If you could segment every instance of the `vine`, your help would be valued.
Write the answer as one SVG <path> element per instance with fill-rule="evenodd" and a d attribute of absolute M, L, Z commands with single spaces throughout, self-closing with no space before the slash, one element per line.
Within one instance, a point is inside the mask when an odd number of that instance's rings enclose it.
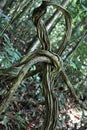
<path fill-rule="evenodd" d="M 9 105 L 15 92 L 19 86 L 23 79 L 25 79 L 26 76 L 29 70 L 32 66 L 33 65 L 39 62 L 43 62 L 43 79 L 42 77 L 43 93 L 45 98 L 46 114 L 46 120 L 45 120 L 43 125 L 42 130 L 56 130 L 56 126 L 59 113 L 58 112 L 58 102 L 57 97 L 53 90 L 54 90 L 54 80 L 56 76 L 59 72 L 60 73 L 72 95 L 75 99 L 80 105 L 82 107 L 87 110 L 87 106 L 80 101 L 77 95 L 76 95 L 72 85 L 69 80 L 67 75 L 64 70 L 63 63 L 61 56 L 64 51 L 65 50 L 67 41 L 70 39 L 72 29 L 71 28 L 71 17 L 67 10 L 65 9 L 61 6 L 56 3 L 47 1 L 44 0 L 40 6 L 33 11 L 32 20 L 37 30 L 37 34 L 39 39 L 42 46 L 42 48 L 34 51 L 27 54 L 17 63 L 11 67 L 5 70 L 1 68 L 0 69 L 0 79 L 2 80 L 6 78 L 7 79 L 9 79 L 13 77 L 12 86 L 6 97 L 2 102 L 0 108 L 0 114 L 5 111 L 5 107 L 6 109 Z M 52 52 L 50 45 L 50 43 L 46 29 L 45 25 L 42 19 L 43 15 L 46 14 L 47 8 L 49 6 L 53 5 L 51 6 L 53 6 L 63 13 L 65 18 L 66 27 L 66 31 L 64 37 L 63 37 L 61 45 L 60 45 L 57 53 Z M 52 70 L 53 66 L 55 68 Z M 10 69 L 10 74 L 9 72 Z"/>

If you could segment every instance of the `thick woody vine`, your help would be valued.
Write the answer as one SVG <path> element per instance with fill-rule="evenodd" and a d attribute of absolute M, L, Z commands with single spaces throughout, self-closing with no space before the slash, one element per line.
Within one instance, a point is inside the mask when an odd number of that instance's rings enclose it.
<path fill-rule="evenodd" d="M 61 6 L 56 3 L 52 2 L 49 2 L 44 0 L 41 5 L 40 7 L 36 8 L 33 12 L 32 19 L 35 26 L 37 30 L 37 35 L 40 41 L 41 45 L 41 49 L 36 50 L 32 52 L 28 52 L 20 61 L 11 67 L 7 69 L 0 68 L 0 79 L 1 81 L 5 79 L 6 81 L 10 81 L 12 82 L 12 86 L 7 95 L 2 101 L 0 105 L 0 114 L 2 114 L 9 105 L 15 92 L 19 86 L 23 79 L 25 79 L 28 75 L 29 77 L 29 70 L 32 66 L 33 65 L 37 63 L 43 63 L 43 77 L 42 75 L 43 94 L 45 98 L 46 114 L 46 119 L 44 122 L 42 129 L 45 130 L 55 130 L 58 117 L 58 104 L 57 97 L 53 91 L 54 81 L 55 78 L 58 73 L 62 74 L 61 75 L 72 95 L 81 107 L 87 110 L 87 106 L 84 104 L 82 102 L 75 93 L 75 92 L 72 85 L 69 80 L 64 70 L 63 62 L 61 58 L 61 56 L 64 51 L 65 50 L 67 41 L 70 39 L 71 33 L 71 17 L 67 10 L 65 9 Z M 60 45 L 57 53 L 51 51 L 50 42 L 48 36 L 48 32 L 47 34 L 46 28 L 42 19 L 45 13 L 46 15 L 47 7 L 52 5 L 55 9 L 56 8 L 60 11 L 61 11 L 65 18 L 66 27 L 66 31 L 64 37 L 63 37 L 61 45 Z M 54 68 L 53 70 L 51 69 Z"/>

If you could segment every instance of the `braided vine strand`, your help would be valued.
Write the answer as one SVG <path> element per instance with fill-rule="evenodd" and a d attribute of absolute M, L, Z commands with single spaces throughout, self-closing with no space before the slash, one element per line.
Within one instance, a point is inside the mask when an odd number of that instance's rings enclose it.
<path fill-rule="evenodd" d="M 53 76 L 54 75 L 58 74 L 62 69 L 63 67 L 63 62 L 61 58 L 54 53 L 53 53 L 50 51 L 42 50 L 38 52 L 40 55 L 44 55 L 51 59 L 51 60 L 53 64 L 54 68 L 52 72 Z"/>
<path fill-rule="evenodd" d="M 45 121 L 45 127 L 44 125 L 43 130 L 55 130 L 56 128 L 56 124 L 57 120 L 56 115 L 58 115 L 57 110 L 58 112 L 58 107 L 57 103 L 58 103 L 56 99 L 54 103 L 53 100 L 57 98 L 52 98 L 55 96 L 52 93 L 51 88 L 52 90 L 50 82 L 50 72 L 47 71 L 50 71 L 49 66 L 47 65 L 45 70 L 44 71 L 44 77 L 45 77 L 43 82 L 44 86 L 44 93 L 46 101 L 46 102 L 45 106 L 46 104 L 47 113 L 48 115 L 46 120 Z M 58 53 L 58 58 L 61 59 L 59 56 L 60 54 L 60 57 L 65 49 L 67 41 L 70 39 L 72 29 L 71 26 L 72 21 L 71 18 L 70 14 L 65 9 L 58 5 L 52 2 L 46 2 L 46 6 L 54 5 L 52 6 L 54 6 L 63 13 L 65 17 L 66 27 L 66 32 L 62 41 L 61 45 L 59 46 Z M 50 45 L 49 38 L 48 40 L 47 32 L 44 25 L 41 20 L 42 16 L 46 13 L 41 14 L 38 11 L 40 10 L 36 9 L 38 10 L 37 13 L 40 14 L 40 17 L 37 15 L 38 17 L 38 21 L 36 18 L 35 24 L 37 31 L 38 37 L 42 45 L 42 48 L 45 49 L 49 50 L 50 51 L 49 47 Z M 68 86 L 68 87 L 71 91 L 72 95 L 74 96 L 77 101 L 79 101 L 77 96 L 76 95 L 74 89 L 72 87 L 71 83 L 70 83 L 68 78 L 65 72 L 63 71 L 65 70 L 61 70 L 62 76 Z M 59 72 L 58 69 L 54 72 Z M 44 8 L 42 8 L 42 10 L 46 9 L 46 7 Z M 79 102 L 80 104 L 81 106 L 82 104 L 83 103 Z M 41 5 L 40 7 L 42 7 Z M 45 10 L 44 12 L 46 12 Z M 53 118 L 52 116 L 53 114 Z"/>
<path fill-rule="evenodd" d="M 61 6 L 54 2 L 46 2 L 47 4 L 47 6 L 53 5 L 55 7 L 63 13 L 65 17 L 66 27 L 66 32 L 62 41 L 61 45 L 59 47 L 57 54 L 61 56 L 64 51 L 65 50 L 67 41 L 70 39 L 72 31 L 72 25 L 71 27 L 72 23 L 72 19 L 71 16 L 66 9 L 65 9 Z M 61 74 L 63 79 L 67 85 L 67 86 L 70 91 L 72 95 L 81 107 L 81 108 L 85 108 L 83 109 L 87 110 L 87 105 L 82 102 L 76 94 L 74 89 L 67 75 L 64 70 L 64 67 L 61 71 Z"/>
<path fill-rule="evenodd" d="M 28 62 L 31 61 L 31 59 L 30 57 L 29 61 L 27 60 L 28 56 L 28 55 L 26 56 L 22 59 L 20 63 L 23 64 L 24 64 L 22 69 L 21 70 L 16 79 L 15 84 L 17 80 L 18 85 L 17 83 L 16 86 L 13 82 L 13 87 L 12 87 L 14 91 L 10 91 L 9 95 L 9 99 L 7 100 L 6 98 L 6 102 L 4 102 L 3 101 L 3 105 L 0 106 L 0 112 L 1 114 L 3 110 L 4 112 L 4 108 L 9 105 L 10 102 L 14 94 L 22 80 L 22 78 L 23 80 L 28 70 L 27 66 L 28 68 L 28 64 L 29 66 L 31 62 Z M 49 63 L 47 64 L 52 64 L 49 59 L 49 58 L 46 57 L 48 56 L 44 57 L 46 56 L 39 57 L 41 59 L 38 59 L 38 57 L 38 56 L 34 58 L 39 62 L 41 62 L 42 59 L 42 62 Z M 79 102 L 79 100 L 75 94 L 75 93 L 76 92 L 72 92 L 72 90 L 70 86 L 69 88 L 71 91 L 71 93 L 74 93 L 71 95 L 74 95 L 75 99 L 80 103 L 78 104 L 82 104 L 80 105 L 87 110 L 87 107 L 85 106 L 83 106 L 82 102 Z M 69 86 L 70 82 L 68 80 L 68 76 L 66 79 L 66 76 L 62 70 L 63 74 L 62 72 L 64 79 L 65 77 L 65 82 L 66 80 L 69 87 L 70 85 Z M 34 61 L 32 65 L 35 63 L 38 63 Z M 22 73 L 24 72 L 23 71 L 25 72 L 24 69 L 25 71 L 26 69 L 26 73 Z M 31 56 L 31 52 L 30 55 L 29 56 Z M 21 76 L 21 81 L 20 79 Z M 22 70 L 23 68 L 23 70 L 22 72 Z M 32 60 L 33 61 L 33 58 Z M 5 104 L 6 103 L 6 106 Z"/>
<path fill-rule="evenodd" d="M 47 5 L 45 1 L 43 1 L 41 5 L 42 6 L 37 7 L 39 8 L 34 9 L 32 16 L 32 19 L 35 26 L 36 26 L 37 32 L 38 37 L 42 46 L 42 49 L 50 50 L 50 44 L 47 31 L 46 30 L 44 23 L 42 20 L 42 18 L 46 13 L 47 9 Z"/>
<path fill-rule="evenodd" d="M 47 5 L 45 1 L 43 1 L 41 5 L 33 10 L 32 19 L 35 26 L 37 26 L 38 22 L 41 18 L 46 12 L 47 10 Z"/>
<path fill-rule="evenodd" d="M 51 72 L 53 75 L 59 73 L 60 69 L 62 66 L 62 61 L 60 57 L 58 57 L 58 56 L 50 51 L 50 47 L 50 43 L 46 29 L 44 23 L 42 21 L 42 19 L 41 19 L 44 14 L 43 12 L 45 12 L 46 13 L 46 7 L 42 6 L 43 4 L 42 2 L 42 5 L 38 8 L 37 9 L 37 13 L 35 16 L 35 12 L 34 10 L 33 16 L 33 20 L 35 27 L 36 25 L 37 33 L 38 37 L 42 46 L 42 49 L 45 49 L 43 50 L 40 52 L 39 51 L 40 55 L 44 55 L 44 52 L 46 56 L 52 59 L 52 62 L 54 62 L 53 64 L 55 65 L 55 69 L 52 73 L 51 71 L 51 67 L 47 64 L 43 65 L 43 70 L 44 68 L 43 75 L 42 83 L 43 85 L 43 90 L 45 99 L 46 113 L 46 118 L 43 125 L 42 129 L 45 130 L 55 130 L 56 128 L 56 124 L 57 120 L 56 116 L 58 115 L 57 110 L 58 112 L 57 106 L 58 108 L 57 102 L 58 104 L 56 96 L 54 99 L 54 97 L 52 91 L 53 85 L 52 87 L 51 80 L 51 76 L 50 78 L 51 74 L 50 76 Z M 47 50 L 49 50 L 50 52 L 50 55 L 48 55 L 48 51 L 44 51 Z M 45 11 L 39 12 L 42 7 L 42 10 L 45 10 Z M 58 62 L 59 60 L 59 64 L 56 64 L 56 62 Z M 54 101 L 55 100 L 55 103 Z"/>
<path fill-rule="evenodd" d="M 6 98 L 2 103 L 0 107 L 0 115 L 3 111 L 4 113 L 5 108 L 7 108 L 10 103 L 13 96 L 15 92 L 26 75 L 28 71 L 31 67 L 37 63 L 42 63 L 40 62 L 48 63 L 50 65 L 54 63 L 54 66 L 58 68 L 59 68 L 60 61 L 57 60 L 57 56 L 54 57 L 54 54 L 52 57 L 52 53 L 48 52 L 50 51 L 41 50 L 37 50 L 37 51 L 31 53 L 28 59 L 24 62 L 22 63 L 24 64 L 19 73 L 17 77 L 16 76 L 14 83 L 13 81 L 13 85 L 9 92 L 9 94 Z"/>
<path fill-rule="evenodd" d="M 33 22 L 37 29 L 37 34 L 38 32 L 39 39 L 41 39 L 40 36 L 39 37 L 41 31 L 39 29 L 39 32 L 37 27 L 41 26 L 42 22 L 40 22 L 42 17 L 46 12 L 46 10 L 48 6 L 52 6 L 56 8 L 57 8 L 57 10 L 62 12 L 65 17 L 66 29 L 65 35 L 64 36 L 62 40 L 62 43 L 60 45 L 57 53 L 59 54 L 57 55 L 62 55 L 63 51 L 65 50 L 67 41 L 70 39 L 72 30 L 72 25 L 71 27 L 72 23 L 72 19 L 71 16 L 66 9 L 54 2 L 44 1 L 41 5 L 41 6 L 36 9 L 37 10 L 35 14 L 35 10 L 34 12 L 32 16 L 33 18 Z M 45 39 L 46 36 L 47 38 L 47 31 L 44 32 L 46 33 L 44 37 L 43 35 L 43 39 Z M 41 41 L 42 47 L 43 45 Z"/>

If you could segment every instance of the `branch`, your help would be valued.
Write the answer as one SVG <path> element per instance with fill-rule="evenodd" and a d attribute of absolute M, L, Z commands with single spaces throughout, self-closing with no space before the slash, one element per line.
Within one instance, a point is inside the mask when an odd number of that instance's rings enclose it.
<path fill-rule="evenodd" d="M 78 47 L 83 40 L 84 38 L 87 34 L 87 30 L 83 31 L 83 32 L 82 36 L 78 39 L 77 40 L 75 43 L 77 43 L 75 45 L 72 49 L 66 56 L 66 57 L 64 61 L 75 52 Z"/>

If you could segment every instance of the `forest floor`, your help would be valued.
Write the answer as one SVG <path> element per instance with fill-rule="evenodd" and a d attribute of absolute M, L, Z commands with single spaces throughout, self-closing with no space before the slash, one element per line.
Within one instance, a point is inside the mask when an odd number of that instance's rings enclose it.
<path fill-rule="evenodd" d="M 35 83 L 31 82 L 30 84 L 26 82 L 26 84 L 23 84 L 23 86 L 19 88 L 14 96 L 14 100 L 13 102 L 6 111 L 6 113 L 3 117 L 3 120 L 1 120 L 2 119 L 0 115 L 0 118 L 0 130 L 40 130 L 42 126 L 43 122 L 45 118 L 45 107 L 43 97 L 40 93 L 40 91 L 41 87 L 39 83 Z M 58 121 L 56 130 L 86 130 L 87 128 L 87 117 L 83 119 L 82 114 L 82 113 L 81 109 L 77 109 L 74 104 L 75 104 L 73 99 L 70 96 L 69 91 L 67 95 L 67 91 L 63 94 L 68 96 L 64 97 L 66 98 L 66 104 L 67 104 L 65 108 L 63 107 L 60 108 L 59 111 L 60 112 Z"/>

